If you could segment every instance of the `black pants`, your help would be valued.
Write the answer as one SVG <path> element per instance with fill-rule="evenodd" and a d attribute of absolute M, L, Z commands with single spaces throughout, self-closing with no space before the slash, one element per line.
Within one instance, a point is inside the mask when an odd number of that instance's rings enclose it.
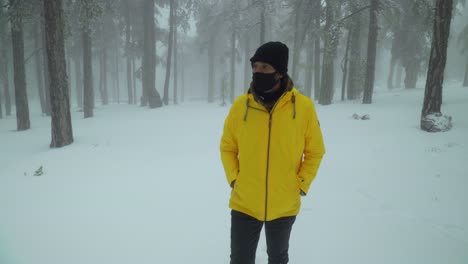
<path fill-rule="evenodd" d="M 286 264 L 289 260 L 288 254 L 290 233 L 296 218 L 295 216 L 281 218 L 266 222 L 260 221 L 248 215 L 232 210 L 231 213 L 231 249 L 230 264 L 254 264 L 255 262 L 256 251 L 262 227 L 265 223 L 265 231 L 267 247 L 268 261 L 269 264 Z"/>

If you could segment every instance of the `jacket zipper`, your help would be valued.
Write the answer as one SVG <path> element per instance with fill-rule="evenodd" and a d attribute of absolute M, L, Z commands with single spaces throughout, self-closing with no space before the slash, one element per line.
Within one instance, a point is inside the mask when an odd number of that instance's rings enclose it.
<path fill-rule="evenodd" d="M 268 184 L 269 168 L 270 148 L 271 137 L 272 121 L 272 115 L 277 105 L 284 96 L 285 96 L 286 92 L 277 100 L 277 101 L 271 110 L 271 111 L 268 112 L 269 116 L 268 140 L 267 151 L 267 166 L 266 170 L 265 193 L 265 217 L 264 221 L 266 222 L 267 221 L 267 217 L 268 195 Z"/>
<path fill-rule="evenodd" d="M 272 113 L 269 113 L 269 122 L 268 127 L 269 125 L 267 152 L 267 163 L 266 174 L 266 178 L 265 187 L 266 185 L 265 192 L 265 223 L 267 220 L 267 214 L 268 196 L 268 183 L 269 169 L 269 165 L 270 147 L 271 137 L 272 119 Z"/>

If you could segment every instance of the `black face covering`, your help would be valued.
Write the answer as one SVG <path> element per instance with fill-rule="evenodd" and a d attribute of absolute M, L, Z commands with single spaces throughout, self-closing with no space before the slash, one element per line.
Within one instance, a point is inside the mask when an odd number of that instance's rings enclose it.
<path fill-rule="evenodd" d="M 277 73 L 268 73 L 270 74 L 264 73 L 253 73 L 253 88 L 257 94 L 262 95 L 262 94 L 271 92 L 270 90 L 276 85 L 279 80 L 275 80 L 275 74 Z"/>
<path fill-rule="evenodd" d="M 253 88 L 255 93 L 263 102 L 268 103 L 272 103 L 276 101 L 280 97 L 283 92 L 280 88 L 278 91 L 271 91 L 274 87 L 280 80 L 276 80 L 275 77 L 276 72 L 268 74 L 264 73 L 253 73 Z"/>

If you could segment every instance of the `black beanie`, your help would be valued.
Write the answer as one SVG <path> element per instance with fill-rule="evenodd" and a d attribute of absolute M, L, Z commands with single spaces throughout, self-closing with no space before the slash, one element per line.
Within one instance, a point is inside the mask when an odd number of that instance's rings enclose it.
<path fill-rule="evenodd" d="M 289 51 L 288 47 L 284 44 L 280 42 L 269 42 L 260 46 L 256 51 L 254 55 L 250 60 L 253 66 L 253 63 L 258 61 L 262 62 L 267 63 L 273 66 L 278 73 L 282 74 L 286 74 L 288 70 L 287 66 L 288 66 L 288 56 Z"/>

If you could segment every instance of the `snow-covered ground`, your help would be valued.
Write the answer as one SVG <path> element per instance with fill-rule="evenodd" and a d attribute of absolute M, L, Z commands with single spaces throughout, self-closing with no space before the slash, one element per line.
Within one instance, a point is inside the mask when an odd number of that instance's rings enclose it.
<path fill-rule="evenodd" d="M 201 102 L 192 102 L 153 110 L 124 104 L 97 107 L 94 118 L 84 120 L 80 112 L 73 111 L 74 144 L 60 149 L 50 149 L 50 120 L 34 111 L 31 115 L 32 129 L 17 133 L 15 117 L 0 120 L 0 264 L 116 264 L 193 263 L 216 264 L 229 262 L 229 239 L 230 217 L 227 205 L 230 191 L 225 178 L 219 156 L 219 141 L 225 116 L 229 108 Z M 303 206 L 293 229 L 289 261 L 294 264 L 320 263 L 325 264 L 357 263 L 362 264 L 467 264 L 468 258 L 468 90 L 455 83 L 444 89 L 443 113 L 453 116 L 453 128 L 450 132 L 431 134 L 418 129 L 424 89 L 378 92 L 372 105 L 349 102 L 317 107 L 327 149 L 321 168 L 308 196 L 303 198 Z M 261 238 L 257 254 L 257 263 L 267 263 L 265 240 Z M 370 120 L 354 120 L 353 113 L 370 115 Z M 34 176 L 35 171 L 43 166 L 43 176 Z"/>

